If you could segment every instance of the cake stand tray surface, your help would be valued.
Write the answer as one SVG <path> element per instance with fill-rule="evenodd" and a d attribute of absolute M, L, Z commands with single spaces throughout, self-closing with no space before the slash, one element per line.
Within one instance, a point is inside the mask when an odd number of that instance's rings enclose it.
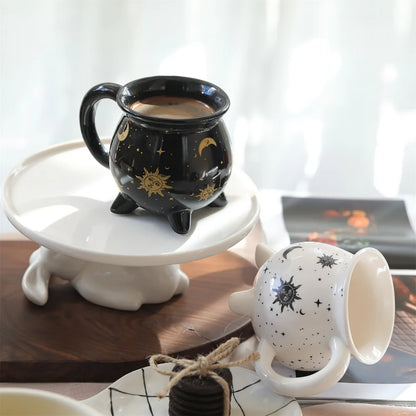
<path fill-rule="evenodd" d="M 21 290 L 20 277 L 27 265 L 30 254 L 38 245 L 29 241 L 2 241 L 0 245 L 0 381 L 14 382 L 91 381 L 112 382 L 127 373 L 148 365 L 148 357 L 153 354 L 162 353 L 177 356 L 195 357 L 197 353 L 205 354 L 232 336 L 239 336 L 244 340 L 253 334 L 249 319 L 231 312 L 228 306 L 229 293 L 250 288 L 256 273 L 256 268 L 246 260 L 230 252 L 224 252 L 204 259 L 183 264 L 182 268 L 192 281 L 184 295 L 176 296 L 166 303 L 154 305 L 144 305 L 139 311 L 133 312 L 120 311 L 102 307 L 84 301 L 70 284 L 56 277 L 52 277 L 50 299 L 44 307 L 35 306 L 25 298 Z"/>
<path fill-rule="evenodd" d="M 191 230 L 185 236 L 174 233 L 165 218 L 140 210 L 130 215 L 118 215 L 110 212 L 110 207 L 119 190 L 109 171 L 94 160 L 82 141 L 63 144 L 49 148 L 26 159 L 10 173 L 3 186 L 3 203 L 8 218 L 15 227 L 32 240 L 49 249 L 81 260 L 125 266 L 155 266 L 175 264 L 203 258 L 225 250 L 244 238 L 253 227 L 258 217 L 259 210 L 256 187 L 247 175 L 235 169 L 224 191 L 229 203 L 223 208 L 204 208 L 193 213 Z"/>

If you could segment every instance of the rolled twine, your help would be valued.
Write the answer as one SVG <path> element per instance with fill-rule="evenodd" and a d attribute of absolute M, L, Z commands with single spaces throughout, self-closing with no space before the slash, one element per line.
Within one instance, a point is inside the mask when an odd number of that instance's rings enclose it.
<path fill-rule="evenodd" d="M 240 342 L 238 338 L 234 337 L 222 344 L 206 356 L 198 355 L 197 360 L 185 359 L 178 359 L 162 354 L 157 354 L 150 357 L 149 362 L 154 369 L 161 374 L 172 377 L 168 384 L 158 395 L 159 399 L 165 397 L 169 390 L 183 378 L 187 376 L 196 376 L 194 375 L 210 376 L 220 384 L 224 392 L 224 416 L 229 415 L 230 405 L 230 390 L 227 382 L 213 370 L 217 369 L 233 367 L 234 366 L 240 366 L 250 361 L 255 361 L 259 359 L 259 353 L 255 352 L 240 360 L 236 361 L 222 363 L 218 362 L 227 357 L 236 349 Z M 170 363 L 168 362 L 181 366 L 183 369 L 177 372 L 172 370 L 168 371 L 160 369 L 158 366 L 159 363 Z"/>

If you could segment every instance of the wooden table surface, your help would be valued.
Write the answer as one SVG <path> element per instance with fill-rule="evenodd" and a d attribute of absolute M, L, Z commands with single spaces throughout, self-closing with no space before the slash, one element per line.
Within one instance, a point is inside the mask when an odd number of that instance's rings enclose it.
<path fill-rule="evenodd" d="M 251 325 L 245 320 L 231 313 L 226 306 L 230 292 L 250 287 L 254 278 L 255 267 L 237 255 L 228 252 L 204 260 L 183 265 L 183 269 L 190 275 L 191 283 L 188 292 L 162 305 L 146 305 L 137 312 L 127 312 L 115 311 L 87 303 L 70 287 L 64 287 L 57 278 L 53 283 L 48 304 L 40 308 L 26 300 L 20 288 L 21 277 L 27 265 L 29 255 L 38 246 L 28 241 L 0 241 L 0 386 L 28 387 L 42 389 L 66 395 L 78 399 L 85 399 L 101 391 L 121 376 L 147 363 L 146 356 L 157 352 L 172 353 L 185 346 L 180 355 L 194 355 L 198 352 L 204 353 L 229 336 L 241 335 L 244 340 L 252 334 Z M 416 416 L 416 408 L 408 408 L 363 404 L 333 403 L 302 408 L 302 415 L 370 416 Z M 96 330 L 91 331 L 93 338 L 98 332 L 103 345 L 96 350 L 91 348 L 90 335 L 85 333 L 95 319 L 101 315 Z M 84 364 L 81 357 L 73 356 L 66 351 L 76 346 L 94 359 L 89 363 Z M 48 331 L 53 326 L 58 334 L 49 338 Z M 59 333 L 70 331 L 59 341 Z M 107 355 L 107 361 L 99 361 L 103 355 Z M 74 371 L 78 368 L 81 374 L 74 376 Z M 243 344 L 251 345 L 253 337 Z M 59 328 L 59 323 L 64 323 L 64 331 Z M 129 356 L 133 356 L 132 361 L 125 361 Z M 113 355 L 114 361 L 108 360 Z M 37 345 L 35 339 L 41 341 Z"/>
<path fill-rule="evenodd" d="M 158 353 L 180 356 L 192 357 L 199 353 L 205 354 L 232 336 L 239 336 L 244 340 L 251 336 L 253 332 L 249 319 L 231 312 L 228 306 L 228 297 L 232 292 L 251 288 L 257 269 L 249 262 L 236 254 L 227 251 L 205 259 L 184 264 L 180 267 L 190 278 L 190 288 L 182 295 L 176 296 L 164 304 L 145 305 L 136 312 L 114 310 L 86 302 L 68 283 L 54 276 L 50 284 L 49 300 L 45 306 L 36 306 L 26 299 L 21 288 L 21 278 L 28 264 L 29 255 L 39 246 L 29 241 L 0 241 L 0 382 L 61 382 L 66 381 L 111 382 L 132 370 L 148 365 L 148 356 Z"/>

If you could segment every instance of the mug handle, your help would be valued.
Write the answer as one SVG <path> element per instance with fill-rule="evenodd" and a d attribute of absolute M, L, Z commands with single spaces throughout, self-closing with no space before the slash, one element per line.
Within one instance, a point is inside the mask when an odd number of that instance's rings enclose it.
<path fill-rule="evenodd" d="M 105 167 L 109 169 L 109 153 L 103 144 L 98 135 L 95 124 L 95 116 L 98 102 L 103 99 L 108 98 L 116 101 L 116 96 L 121 86 L 115 83 L 104 83 L 92 87 L 85 95 L 81 104 L 80 113 L 80 125 L 83 138 L 89 150 L 96 160 Z"/>
<path fill-rule="evenodd" d="M 278 374 L 272 368 L 272 364 L 275 354 L 274 348 L 265 340 L 261 340 L 258 347 L 258 351 L 260 354 L 260 360 L 256 361 L 255 366 L 256 371 L 260 378 L 275 391 L 279 394 L 287 396 L 302 397 L 319 393 L 328 389 L 338 382 L 347 370 L 350 360 L 350 352 L 340 338 L 336 337 L 332 337 L 329 342 L 329 346 L 331 351 L 331 358 L 325 367 L 315 373 L 307 376 L 295 378 L 287 377 Z"/>

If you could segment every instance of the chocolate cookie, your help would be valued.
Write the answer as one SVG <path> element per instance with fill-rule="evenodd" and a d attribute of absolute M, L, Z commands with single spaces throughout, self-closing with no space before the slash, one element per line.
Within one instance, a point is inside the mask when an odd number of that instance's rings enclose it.
<path fill-rule="evenodd" d="M 223 388 L 215 379 L 210 376 L 195 375 L 183 377 L 178 383 L 171 388 L 169 395 L 169 416 L 223 416 L 224 410 L 224 392 Z M 216 369 L 215 372 L 226 381 L 229 387 L 231 401 L 232 381 L 232 376 L 231 371 L 227 368 Z M 176 366 L 173 371 L 180 371 L 182 367 Z"/>

